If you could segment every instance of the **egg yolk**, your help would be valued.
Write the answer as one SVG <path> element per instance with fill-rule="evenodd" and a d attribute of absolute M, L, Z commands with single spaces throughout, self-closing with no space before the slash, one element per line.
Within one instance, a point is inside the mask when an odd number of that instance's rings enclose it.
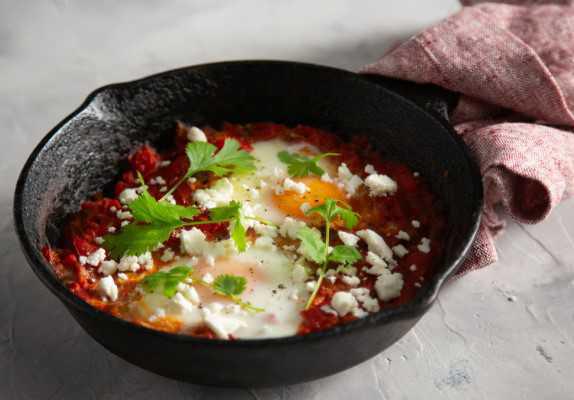
<path fill-rule="evenodd" d="M 309 189 L 306 193 L 300 194 L 294 191 L 286 191 L 281 194 L 273 194 L 273 203 L 286 214 L 293 217 L 305 220 L 311 220 L 301 209 L 301 205 L 307 203 L 310 207 L 314 207 L 324 203 L 325 199 L 330 198 L 334 200 L 346 201 L 346 197 L 343 191 L 336 185 L 332 183 L 323 181 L 319 177 L 309 176 L 305 177 L 292 179 L 298 182 L 304 183 Z"/>

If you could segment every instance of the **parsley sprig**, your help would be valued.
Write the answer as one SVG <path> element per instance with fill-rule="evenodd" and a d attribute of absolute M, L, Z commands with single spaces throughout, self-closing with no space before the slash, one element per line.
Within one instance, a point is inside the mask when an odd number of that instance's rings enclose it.
<path fill-rule="evenodd" d="M 361 259 L 361 255 L 356 248 L 345 245 L 339 245 L 332 248 L 329 248 L 331 225 L 337 217 L 341 218 L 348 229 L 352 229 L 357 224 L 359 219 L 358 215 L 350 209 L 345 207 L 340 207 L 335 200 L 329 198 L 322 204 L 306 211 L 306 215 L 314 213 L 319 214 L 325 220 L 325 239 L 323 240 L 320 233 L 316 230 L 308 227 L 304 227 L 299 230 L 297 235 L 301 242 L 302 250 L 305 255 L 314 262 L 320 265 L 318 271 L 319 277 L 313 291 L 306 304 L 305 309 L 308 309 L 312 305 L 313 301 L 316 296 L 324 278 L 327 266 L 331 262 L 348 265 L 351 265 Z"/>
<path fill-rule="evenodd" d="M 184 175 L 170 190 L 166 192 L 162 199 L 173 193 L 185 180 L 199 172 L 211 172 L 218 176 L 222 176 L 231 173 L 241 173 L 250 172 L 255 170 L 255 158 L 245 151 L 240 149 L 240 145 L 238 141 L 234 139 L 226 139 L 222 148 L 216 153 L 217 147 L 210 143 L 206 142 L 189 142 L 186 147 L 186 152 L 189 162 L 189 166 L 188 170 Z"/>
<path fill-rule="evenodd" d="M 290 153 L 286 151 L 282 151 L 277 154 L 280 161 L 287 164 L 288 174 L 293 177 L 301 177 L 313 174 L 321 176 L 326 172 L 317 163 L 322 159 L 331 156 L 338 156 L 338 153 L 322 153 L 312 158 L 296 153 Z"/>
<path fill-rule="evenodd" d="M 210 219 L 215 222 L 224 221 L 230 221 L 230 235 L 240 253 L 241 252 L 245 251 L 247 245 L 246 234 L 246 230 L 243 224 L 241 209 L 241 203 L 235 200 L 230 202 L 228 206 L 212 208 L 210 211 Z"/>
<path fill-rule="evenodd" d="M 187 278 L 191 277 L 193 282 L 209 288 L 216 294 L 227 298 L 240 306 L 244 309 L 251 312 L 261 312 L 265 310 L 252 305 L 248 302 L 241 301 L 240 295 L 246 290 L 247 281 L 245 277 L 236 275 L 226 274 L 218 275 L 213 282 L 209 284 L 198 278 L 193 275 L 193 268 L 189 266 L 178 266 L 166 271 L 159 271 L 146 276 L 141 282 L 142 288 L 149 293 L 160 292 L 166 297 L 171 299 L 177 292 L 177 286 Z"/>

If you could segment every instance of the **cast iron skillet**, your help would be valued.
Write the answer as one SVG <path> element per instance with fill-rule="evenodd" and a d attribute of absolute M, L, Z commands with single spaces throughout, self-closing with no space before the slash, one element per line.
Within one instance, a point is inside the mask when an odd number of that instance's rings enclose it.
<path fill-rule="evenodd" d="M 338 372 L 373 357 L 405 334 L 431 306 L 441 286 L 460 264 L 477 230 L 482 199 L 480 177 L 464 146 L 444 119 L 453 95 L 435 88 L 364 76 L 323 66 L 278 61 L 240 61 L 193 66 L 163 73 L 139 80 L 107 86 L 93 92 L 79 108 L 50 131 L 29 157 L 18 180 L 14 203 L 15 225 L 27 260 L 38 277 L 63 303 L 78 322 L 91 336 L 109 350 L 134 364 L 162 375 L 195 383 L 231 386 L 269 386 L 307 381 Z M 321 333 L 276 339 L 227 341 L 200 339 L 181 335 L 163 333 L 134 325 L 96 310 L 70 293 L 54 275 L 39 249 L 47 243 L 56 243 L 64 217 L 77 209 L 81 201 L 111 182 L 118 172 L 118 165 L 135 147 L 147 141 L 161 146 L 173 136 L 174 120 L 183 120 L 197 125 L 230 122 L 270 121 L 292 125 L 300 123 L 327 129 L 347 138 L 354 134 L 367 134 L 380 149 L 381 156 L 399 159 L 420 172 L 447 206 L 448 228 L 445 253 L 434 276 L 424 285 L 415 301 L 402 307 L 386 310 Z M 414 97 L 421 107 L 394 91 L 400 91 Z"/>

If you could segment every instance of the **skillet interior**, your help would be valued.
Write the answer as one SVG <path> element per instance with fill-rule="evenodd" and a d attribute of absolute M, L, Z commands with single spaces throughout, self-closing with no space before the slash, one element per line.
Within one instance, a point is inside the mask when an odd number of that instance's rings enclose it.
<path fill-rule="evenodd" d="M 476 232 L 481 202 L 480 180 L 461 143 L 444 123 L 405 99 L 355 74 L 330 68 L 297 63 L 248 61 L 212 64 L 176 70 L 133 82 L 105 87 L 94 92 L 80 108 L 50 132 L 30 157 L 18 181 L 15 202 L 15 220 L 24 250 L 36 274 L 61 299 L 84 328 L 98 341 L 115 353 L 140 366 L 168 376 L 207 384 L 265 386 L 298 382 L 315 378 L 342 370 L 375 355 L 401 337 L 418 319 L 431 303 L 444 279 L 455 269 Z M 206 124 L 216 125 L 224 120 L 233 122 L 272 121 L 290 125 L 300 123 L 327 129 L 345 137 L 355 134 L 368 134 L 384 156 L 398 159 L 408 164 L 429 180 L 433 190 L 447 206 L 448 229 L 445 254 L 436 274 L 413 303 L 398 309 L 386 311 L 324 333 L 283 339 L 229 342 L 211 341 L 160 333 L 132 325 L 96 311 L 69 293 L 52 274 L 50 266 L 44 262 L 39 250 L 45 243 L 58 241 L 58 230 L 64 217 L 77 209 L 81 201 L 111 181 L 117 174 L 119 162 L 137 145 L 147 141 L 160 145 L 172 136 L 174 123 L 178 118 L 197 125 Z"/>

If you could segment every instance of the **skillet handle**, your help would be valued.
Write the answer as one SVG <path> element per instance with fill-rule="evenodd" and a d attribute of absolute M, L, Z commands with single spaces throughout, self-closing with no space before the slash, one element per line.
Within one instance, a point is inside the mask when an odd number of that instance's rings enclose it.
<path fill-rule="evenodd" d="M 408 81 L 394 79 L 374 74 L 361 74 L 361 76 L 369 81 L 379 85 L 408 99 L 424 109 L 440 117 L 446 121 L 450 121 L 450 115 L 458 103 L 459 98 L 459 94 L 435 85 L 429 84 L 420 84 Z"/>

